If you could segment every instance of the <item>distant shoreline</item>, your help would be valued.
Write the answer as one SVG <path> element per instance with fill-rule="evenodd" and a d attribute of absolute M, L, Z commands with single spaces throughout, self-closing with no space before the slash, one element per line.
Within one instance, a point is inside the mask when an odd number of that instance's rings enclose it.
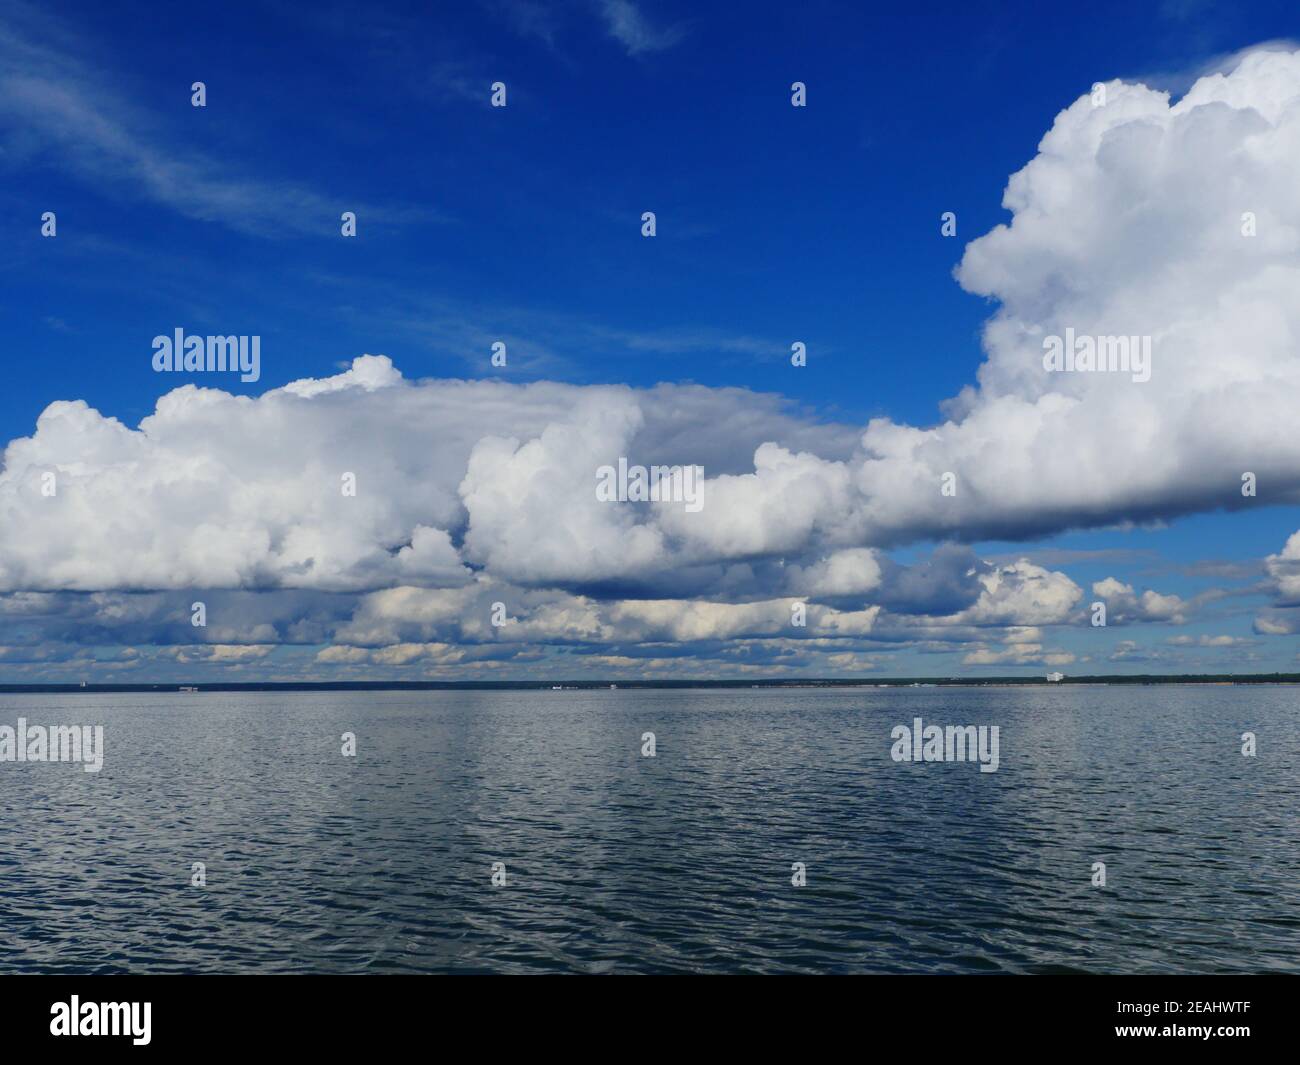
<path fill-rule="evenodd" d="M 222 682 L 205 683 L 196 681 L 143 684 L 0 684 L 0 694 L 142 693 L 263 692 L 468 691 L 526 691 L 640 689 L 814 689 L 904 687 L 1065 687 L 1073 685 L 1191 685 L 1214 686 L 1300 684 L 1300 673 L 1261 674 L 1107 675 L 1066 677 L 1059 681 L 1049 681 L 1044 677 L 939 678 L 933 677 L 828 679 L 706 680 L 642 680 L 452 681 Z"/>

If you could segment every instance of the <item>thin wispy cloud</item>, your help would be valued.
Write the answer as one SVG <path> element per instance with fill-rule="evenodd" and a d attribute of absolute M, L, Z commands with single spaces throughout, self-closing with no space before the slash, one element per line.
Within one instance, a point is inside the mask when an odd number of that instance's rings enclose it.
<path fill-rule="evenodd" d="M 636 56 L 662 51 L 672 48 L 683 40 L 686 32 L 685 27 L 678 25 L 662 27 L 655 26 L 632 0 L 599 0 L 598 11 L 609 34 L 621 43 L 629 55 Z"/>
<path fill-rule="evenodd" d="M 363 210 L 374 223 L 434 221 L 439 213 L 426 207 L 365 205 L 329 195 L 291 178 L 269 179 L 245 172 L 214 156 L 178 144 L 180 134 L 161 128 L 145 109 L 115 88 L 112 71 L 78 57 L 95 49 L 84 44 L 75 55 L 48 42 L 66 42 L 73 36 L 62 24 L 22 4 L 8 4 L 0 28 L 0 131 L 10 164 L 47 167 L 77 178 L 97 189 L 107 186 L 118 194 L 156 203 L 192 219 L 218 223 L 244 233 L 267 236 L 288 232 L 334 235 L 341 209 Z"/>
<path fill-rule="evenodd" d="M 485 6 L 514 32 L 523 38 L 534 38 L 551 47 L 555 47 L 558 31 L 556 7 L 531 0 L 485 0 Z"/>

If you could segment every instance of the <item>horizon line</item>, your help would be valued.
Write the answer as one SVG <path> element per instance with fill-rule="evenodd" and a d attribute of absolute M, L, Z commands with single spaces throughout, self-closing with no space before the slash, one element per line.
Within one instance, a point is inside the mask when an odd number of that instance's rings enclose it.
<path fill-rule="evenodd" d="M 959 686 L 1085 685 L 1126 684 L 1300 684 L 1300 672 L 1265 673 L 1109 674 L 1066 676 L 1054 681 L 1042 676 L 840 678 L 695 679 L 514 680 L 444 681 L 415 680 L 331 681 L 216 681 L 208 683 L 187 681 L 119 683 L 0 683 L 0 694 L 64 693 L 143 693 L 160 692 L 193 694 L 203 692 L 281 691 L 574 690 L 718 688 L 746 689 L 761 688 Z"/>

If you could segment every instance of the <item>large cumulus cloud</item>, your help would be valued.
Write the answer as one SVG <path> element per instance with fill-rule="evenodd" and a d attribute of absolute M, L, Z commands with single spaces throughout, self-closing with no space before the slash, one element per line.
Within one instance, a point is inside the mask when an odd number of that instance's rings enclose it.
<path fill-rule="evenodd" d="M 719 472 L 744 467 L 769 432 L 842 457 L 853 451 L 853 433 L 791 414 L 781 397 L 669 384 L 652 389 L 445 380 L 410 382 L 384 356 L 363 356 L 336 377 L 296 382 L 253 399 L 190 384 L 163 395 L 155 411 L 134 429 L 77 401 L 54 402 L 41 414 L 33 435 L 8 444 L 0 477 L 0 523 L 11 533 L 0 540 L 0 591 L 210 588 L 292 588 L 343 591 L 402 585 L 440 587 L 464 584 L 474 565 L 526 583 L 582 582 L 655 570 L 670 549 L 647 507 L 601 504 L 594 493 L 596 467 L 632 452 L 652 462 L 693 462 Z M 684 407 L 697 420 L 687 440 L 679 417 Z"/>

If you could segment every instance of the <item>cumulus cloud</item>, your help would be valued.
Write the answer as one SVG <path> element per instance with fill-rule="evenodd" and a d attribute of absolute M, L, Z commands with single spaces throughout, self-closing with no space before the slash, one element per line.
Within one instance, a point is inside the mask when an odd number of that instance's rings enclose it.
<path fill-rule="evenodd" d="M 270 646 L 209 644 L 172 648 L 171 652 L 178 660 L 183 662 L 206 661 L 226 664 L 254 661 L 264 658 L 275 649 Z"/>
<path fill-rule="evenodd" d="M 984 589 L 975 603 L 954 618 L 955 622 L 979 625 L 1009 625 L 1014 626 L 1056 624 L 1066 620 L 1081 596 L 1081 589 L 1064 573 L 1048 570 L 1023 559 L 1013 564 L 990 568 L 977 578 Z"/>
<path fill-rule="evenodd" d="M 987 647 L 981 647 L 967 653 L 962 660 L 963 665 L 987 666 L 998 665 L 1013 665 L 1017 666 L 1044 665 L 1058 666 L 1072 664 L 1075 660 L 1075 656 L 1069 652 L 1046 651 L 1040 643 L 1015 643 L 998 650 Z"/>
<path fill-rule="evenodd" d="M 882 580 L 882 569 L 875 552 L 866 548 L 854 548 L 838 551 L 805 568 L 791 574 L 790 585 L 805 588 L 808 595 L 821 598 L 862 597 L 875 590 Z"/>
<path fill-rule="evenodd" d="M 1276 591 L 1280 599 L 1287 603 L 1300 605 L 1300 530 L 1289 537 L 1281 552 L 1268 556 L 1265 562 L 1266 571 L 1274 583 Z"/>
<path fill-rule="evenodd" d="M 519 583 L 579 585 L 607 579 L 663 578 L 657 569 L 671 562 L 715 567 L 692 575 L 695 586 L 727 577 L 716 563 L 780 550 L 805 551 L 815 518 L 783 514 L 777 493 L 786 484 L 813 508 L 820 490 L 795 484 L 797 470 L 760 462 L 768 497 L 752 532 L 703 532 L 691 538 L 673 531 L 670 506 L 602 503 L 595 494 L 596 469 L 627 454 L 648 463 L 698 464 L 726 479 L 764 450 L 766 432 L 841 456 L 852 449 L 842 426 L 814 424 L 779 398 L 737 390 L 664 385 L 651 389 L 465 381 L 407 381 L 385 356 L 362 356 L 338 376 L 294 382 L 251 399 L 189 384 L 167 393 L 135 430 L 79 401 L 57 401 L 42 412 L 33 435 L 9 442 L 0 474 L 0 522 L 25 534 L 0 542 L 0 590 L 224 588 L 290 588 L 346 591 L 398 585 L 449 586 L 466 583 L 475 567 Z M 842 458 L 815 460 L 843 483 Z"/>
<path fill-rule="evenodd" d="M 1271 610 L 1256 617 L 1253 626 L 1253 631 L 1260 635 L 1288 635 L 1300 633 L 1300 531 L 1290 536 L 1280 552 L 1267 556 L 1263 563 L 1267 578 L 1266 587 L 1275 599 Z"/>
<path fill-rule="evenodd" d="M 925 433 L 885 424 L 878 429 L 882 457 L 955 470 L 969 489 L 965 513 L 956 520 L 1017 532 L 1171 515 L 1219 506 L 1259 505 L 1239 493 L 1242 472 L 1254 472 L 1262 482 L 1261 499 L 1295 502 L 1300 484 L 1300 442 L 1284 428 L 1300 388 L 1300 300 L 1295 299 L 1300 200 L 1289 174 L 1300 153 L 1300 53 L 1261 52 L 1247 55 L 1233 72 L 1200 79 L 1178 103 L 1147 87 L 1109 83 L 1104 107 L 1084 97 L 1060 114 L 1031 162 L 1011 179 L 1004 200 L 1014 219 L 969 245 L 957 275 L 963 286 L 1001 304 L 983 333 L 987 357 L 978 379 L 950 408 L 955 420 Z M 1126 374 L 1044 373 L 1042 339 L 1069 329 L 1085 335 L 1151 335 L 1154 347 L 1151 380 L 1137 385 Z M 1255 216 L 1257 236 L 1243 236 L 1243 214 Z"/>
<path fill-rule="evenodd" d="M 431 641 L 517 643 L 595 643 L 696 642 L 760 636 L 780 637 L 795 640 L 869 635 L 880 612 L 880 607 L 844 610 L 791 598 L 769 599 L 743 603 L 714 602 L 700 599 L 619 599 L 604 601 L 554 590 L 540 591 L 501 585 L 484 578 L 473 587 L 451 590 L 400 588 L 374 592 L 361 598 L 351 618 L 337 627 L 335 638 L 341 643 L 360 646 L 385 646 L 400 642 Z M 502 603 L 504 623 L 496 626 L 491 620 L 493 604 Z"/>
<path fill-rule="evenodd" d="M 1177 595 L 1163 595 L 1152 590 L 1136 593 L 1133 587 L 1114 578 L 1106 578 L 1092 585 L 1093 593 L 1107 606 L 1107 624 L 1134 622 L 1169 622 L 1180 624 L 1186 623 L 1189 604 Z"/>

